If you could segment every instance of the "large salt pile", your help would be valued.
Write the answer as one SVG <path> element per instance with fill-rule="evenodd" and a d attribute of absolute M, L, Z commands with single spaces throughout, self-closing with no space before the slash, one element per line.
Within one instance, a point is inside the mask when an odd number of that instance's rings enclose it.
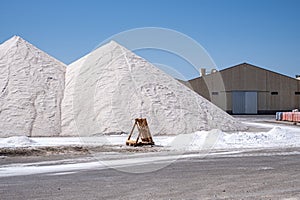
<path fill-rule="evenodd" d="M 60 107 L 63 96 L 65 69 L 65 65 L 27 42 L 18 36 L 15 36 L 0 45 L 0 137 L 15 136 L 50 136 L 59 135 L 61 131 L 61 113 Z"/>
<path fill-rule="evenodd" d="M 65 95 L 62 104 L 62 135 L 90 135 L 129 132 L 132 127 L 134 119 L 138 117 L 146 117 L 153 135 L 162 135 L 191 133 L 196 131 L 203 130 L 220 129 L 224 131 L 229 131 L 244 130 L 245 126 L 223 111 L 176 80 L 148 62 L 115 42 L 112 41 L 87 55 L 73 63 L 67 67 L 66 78 Z M 91 121 L 96 123 L 97 127 L 92 127 Z M 89 93 L 85 92 L 91 87 L 93 88 Z M 90 105 L 92 109 L 87 109 Z"/>

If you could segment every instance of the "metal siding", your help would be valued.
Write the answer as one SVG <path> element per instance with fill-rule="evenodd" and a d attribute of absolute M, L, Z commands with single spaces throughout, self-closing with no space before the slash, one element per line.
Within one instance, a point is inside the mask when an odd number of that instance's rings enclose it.
<path fill-rule="evenodd" d="M 242 64 L 220 71 L 225 86 L 225 90 L 227 95 L 227 106 L 226 110 L 231 111 L 241 111 L 241 109 L 233 108 L 234 104 L 234 95 L 232 91 L 257 91 L 258 98 L 257 103 L 257 109 L 259 113 L 264 111 L 268 112 L 282 110 L 291 110 L 295 108 L 300 108 L 300 95 L 295 95 L 295 91 L 300 91 L 300 81 L 296 79 L 281 75 L 274 72 L 270 71 L 247 64 Z M 189 82 L 193 87 L 193 89 L 206 98 L 211 101 L 211 92 L 213 92 L 208 90 L 209 87 L 206 84 L 207 81 L 209 86 L 215 83 L 216 78 L 213 73 L 205 76 L 205 82 L 203 77 L 190 81 Z M 278 92 L 278 95 L 271 95 L 271 92 Z M 215 92 L 223 92 L 217 88 L 216 88 Z"/>

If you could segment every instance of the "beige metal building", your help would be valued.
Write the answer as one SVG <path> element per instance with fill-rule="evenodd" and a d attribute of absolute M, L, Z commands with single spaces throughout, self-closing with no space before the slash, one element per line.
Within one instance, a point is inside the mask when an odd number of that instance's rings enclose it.
<path fill-rule="evenodd" d="M 244 63 L 219 71 L 213 70 L 210 74 L 206 74 L 202 69 L 202 76 L 191 80 L 185 83 L 195 91 L 221 108 L 231 114 L 269 114 L 274 113 L 277 111 L 289 111 L 296 108 L 300 109 L 300 80 L 295 78 L 290 77 L 274 72 L 246 63 Z"/>

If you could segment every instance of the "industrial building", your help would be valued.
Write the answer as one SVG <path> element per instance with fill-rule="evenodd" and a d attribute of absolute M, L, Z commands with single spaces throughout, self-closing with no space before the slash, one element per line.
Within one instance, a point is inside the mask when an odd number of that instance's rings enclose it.
<path fill-rule="evenodd" d="M 196 92 L 221 108 L 231 114 L 272 114 L 278 111 L 290 111 L 296 108 L 300 109 L 300 84 L 299 75 L 294 78 L 268 70 L 247 63 L 243 63 L 220 71 L 212 70 L 208 74 L 205 69 L 201 69 L 201 76 L 197 78 L 188 81 L 185 84 Z"/>

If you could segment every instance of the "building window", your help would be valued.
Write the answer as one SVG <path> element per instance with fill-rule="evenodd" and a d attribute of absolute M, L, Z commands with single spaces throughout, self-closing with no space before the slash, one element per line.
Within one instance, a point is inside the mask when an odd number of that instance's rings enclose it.
<path fill-rule="evenodd" d="M 212 92 L 212 95 L 218 95 L 220 93 L 216 92 Z"/>
<path fill-rule="evenodd" d="M 295 95 L 300 95 L 300 92 L 295 92 Z"/>
<path fill-rule="evenodd" d="M 271 95 L 278 95 L 278 92 L 271 92 Z"/>

